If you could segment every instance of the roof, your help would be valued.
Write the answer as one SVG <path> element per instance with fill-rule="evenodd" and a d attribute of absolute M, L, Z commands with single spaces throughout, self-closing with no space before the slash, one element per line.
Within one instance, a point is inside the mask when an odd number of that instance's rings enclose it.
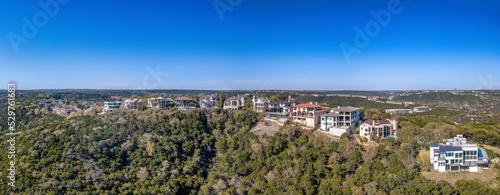
<path fill-rule="evenodd" d="M 231 97 L 225 100 L 225 101 L 234 100 L 239 100 L 237 97 L 233 96 L 234 97 Z"/>
<path fill-rule="evenodd" d="M 445 145 L 441 145 L 439 149 L 439 150 L 444 152 L 453 151 L 462 151 L 462 147 L 460 146 L 455 146 Z"/>
<path fill-rule="evenodd" d="M 135 103 L 139 101 L 139 99 L 134 98 L 132 99 L 127 99 L 123 102 L 128 103 Z"/>
<path fill-rule="evenodd" d="M 369 119 L 364 122 L 364 123 L 369 125 L 373 125 L 374 124 L 376 126 L 382 125 L 391 124 L 391 123 L 392 122 L 387 119 L 375 120 Z"/>
<path fill-rule="evenodd" d="M 285 101 L 275 101 L 273 102 L 268 103 L 271 104 L 284 104 L 289 103 L 291 102 Z"/>
<path fill-rule="evenodd" d="M 360 108 L 359 108 L 348 106 L 349 107 L 334 108 L 332 108 L 332 110 L 342 112 L 352 112 L 358 110 L 360 110 Z"/>
<path fill-rule="evenodd" d="M 325 116 L 334 117 L 339 116 L 339 114 L 334 112 L 330 112 L 332 113 L 326 113 L 321 115 L 321 116 Z"/>
<path fill-rule="evenodd" d="M 322 112 L 326 112 L 326 110 L 315 110 L 316 113 Z"/>
<path fill-rule="evenodd" d="M 292 107 L 307 108 L 316 108 L 321 107 L 320 105 L 310 104 L 299 104 L 295 106 Z"/>
<path fill-rule="evenodd" d="M 325 106 L 321 106 L 322 109 L 332 109 L 329 107 Z"/>
<path fill-rule="evenodd" d="M 157 100 L 161 100 L 172 101 L 172 99 L 171 98 L 157 97 L 155 98 L 150 98 L 148 99 Z"/>
<path fill-rule="evenodd" d="M 174 100 L 194 100 L 192 98 L 184 97 L 179 97 Z"/>
<path fill-rule="evenodd" d="M 440 145 L 437 143 L 432 143 L 431 142 L 430 147 L 438 147 Z"/>

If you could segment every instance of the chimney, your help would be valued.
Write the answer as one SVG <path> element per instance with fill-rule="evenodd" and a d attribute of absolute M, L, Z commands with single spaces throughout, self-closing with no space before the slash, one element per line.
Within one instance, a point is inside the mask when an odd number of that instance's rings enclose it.
<path fill-rule="evenodd" d="M 338 106 L 338 109 L 340 109 L 340 106 Z"/>
<path fill-rule="evenodd" d="M 311 102 L 310 100 L 309 104 L 313 104 L 312 100 Z"/>
<path fill-rule="evenodd" d="M 375 120 L 372 119 L 372 126 L 374 126 Z"/>
<path fill-rule="evenodd" d="M 318 102 L 315 102 L 315 105 L 318 105 Z"/>

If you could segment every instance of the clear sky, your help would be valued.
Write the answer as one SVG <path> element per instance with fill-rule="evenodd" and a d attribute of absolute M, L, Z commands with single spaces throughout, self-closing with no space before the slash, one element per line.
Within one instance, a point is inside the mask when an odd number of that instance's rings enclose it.
<path fill-rule="evenodd" d="M 348 90 L 423 89 L 479 89 L 500 88 L 500 0 L 472 0 L 468 1 L 452 0 L 433 1 L 421 0 L 355 0 L 329 1 L 263 0 L 147 1 L 89 0 L 85 1 L 51 0 L 41 0 L 43 6 L 32 0 L 4 1 L 0 9 L 0 69 L 0 88 L 6 88 L 7 81 L 17 81 L 20 89 L 76 88 L 119 89 L 300 89 Z"/>

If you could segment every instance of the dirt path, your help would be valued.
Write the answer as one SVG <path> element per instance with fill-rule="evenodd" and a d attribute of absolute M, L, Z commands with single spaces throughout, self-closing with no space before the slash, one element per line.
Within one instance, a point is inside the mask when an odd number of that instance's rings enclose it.
<path fill-rule="evenodd" d="M 456 172 L 421 172 L 421 173 L 425 178 L 438 181 L 440 180 L 444 180 L 446 181 L 452 185 L 454 185 L 456 181 L 461 179 L 465 179 L 469 180 L 478 179 L 485 182 L 489 181 L 497 176 L 497 174 L 494 170 L 490 169 L 483 169 L 482 172 L 475 173 L 473 172 L 464 171 Z M 493 187 L 498 187 L 496 186 L 490 186 Z"/>

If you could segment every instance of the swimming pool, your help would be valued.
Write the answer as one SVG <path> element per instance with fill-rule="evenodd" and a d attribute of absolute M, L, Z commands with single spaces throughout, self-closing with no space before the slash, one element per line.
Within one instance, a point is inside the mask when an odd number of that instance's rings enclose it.
<path fill-rule="evenodd" d="M 479 158 L 483 157 L 482 153 L 480 149 L 478 149 L 478 156 Z"/>
<path fill-rule="evenodd" d="M 396 140 L 397 140 L 397 136 L 389 136 L 386 138 L 391 137 Z"/>

